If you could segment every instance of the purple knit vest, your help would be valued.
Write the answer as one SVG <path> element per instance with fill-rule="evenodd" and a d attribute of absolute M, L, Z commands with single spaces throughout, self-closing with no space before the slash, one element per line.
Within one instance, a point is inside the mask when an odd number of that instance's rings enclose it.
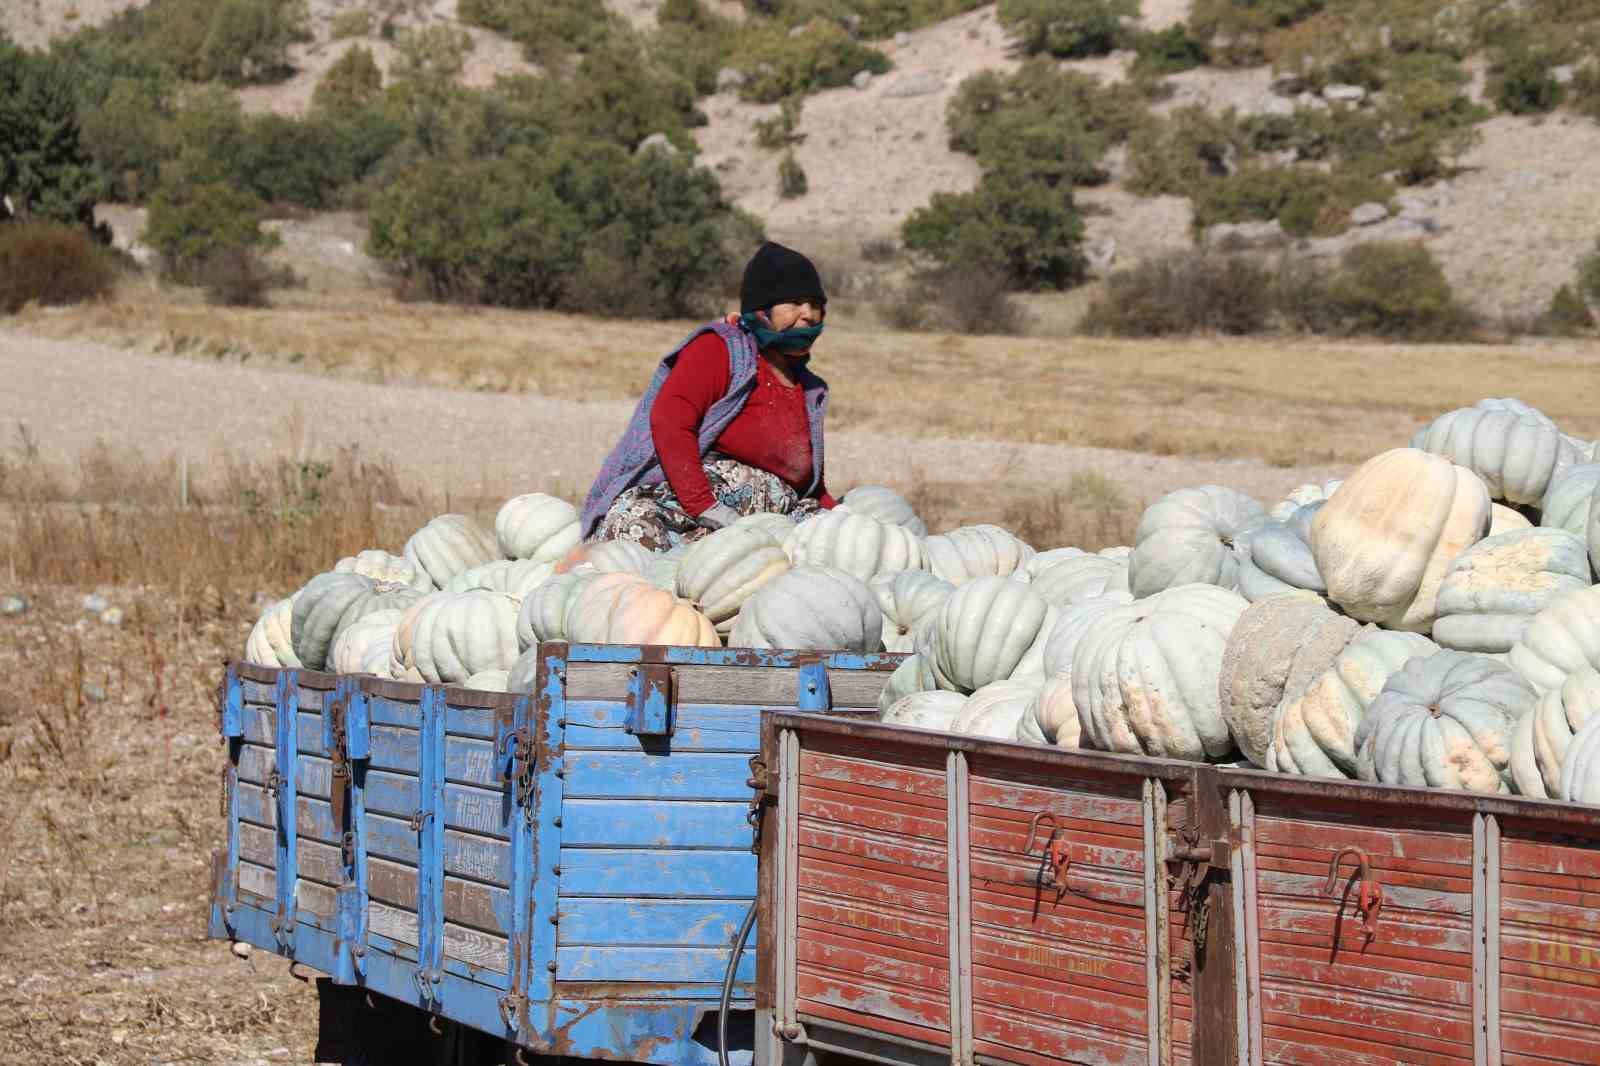
<path fill-rule="evenodd" d="M 759 356 L 752 335 L 740 327 L 718 321 L 694 330 L 677 348 L 663 358 L 621 438 L 602 465 L 582 509 L 582 529 L 584 538 L 592 536 L 619 495 L 633 486 L 656 484 L 666 480 L 651 436 L 650 415 L 654 402 L 682 350 L 704 333 L 713 332 L 723 340 L 729 351 L 731 377 L 728 392 L 708 409 L 697 438 L 702 457 L 710 451 L 714 442 L 744 407 L 755 387 Z M 805 495 L 814 493 L 823 478 L 823 429 L 827 398 L 827 383 L 807 370 L 802 373 L 812 452 L 812 479 Z"/>

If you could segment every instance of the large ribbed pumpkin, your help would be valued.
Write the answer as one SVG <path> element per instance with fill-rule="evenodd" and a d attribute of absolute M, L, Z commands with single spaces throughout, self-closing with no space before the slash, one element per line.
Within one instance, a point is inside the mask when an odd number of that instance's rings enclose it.
<path fill-rule="evenodd" d="M 1355 733 L 1366 711 L 1391 676 L 1412 659 L 1433 654 L 1439 648 L 1428 638 L 1416 633 L 1387 631 L 1367 626 L 1321 673 L 1287 694 L 1280 706 L 1265 764 L 1267 769 L 1283 773 L 1334 778 L 1356 777 Z"/>
<path fill-rule="evenodd" d="M 769 581 L 791 568 L 790 559 L 781 546 L 766 532 L 756 528 L 735 525 L 712 533 L 690 546 L 684 555 L 675 578 L 675 593 L 693 602 L 723 631 L 729 630 L 742 605 Z"/>
<path fill-rule="evenodd" d="M 415 589 L 402 585 L 386 585 L 354 573 L 324 573 L 312 578 L 295 598 L 291 621 L 291 633 L 295 653 L 306 669 L 324 670 L 333 641 L 342 627 L 376 611 L 393 608 L 403 610 L 424 595 Z"/>
<path fill-rule="evenodd" d="M 966 699 L 951 725 L 950 731 L 961 734 L 1005 740 L 1015 739 L 1018 725 L 1029 705 L 1041 687 L 1037 681 L 1028 681 L 1004 679 L 989 683 L 975 691 Z"/>
<path fill-rule="evenodd" d="M 1310 518 L 1303 513 L 1321 505 L 1314 505 L 1293 514 L 1285 521 L 1268 521 L 1250 528 L 1240 534 L 1235 546 L 1238 563 L 1237 588 L 1249 601 L 1256 602 L 1282 593 L 1303 590 L 1319 593 L 1326 592 L 1326 585 L 1319 572 L 1309 542 Z"/>
<path fill-rule="evenodd" d="M 444 514 L 436 517 L 414 533 L 404 546 L 404 557 L 418 572 L 426 574 L 434 587 L 444 589 L 455 575 L 500 557 L 499 547 L 493 535 L 470 517 L 458 514 Z"/>
<path fill-rule="evenodd" d="M 768 582 L 743 604 L 729 637 L 729 647 L 770 648 L 872 652 L 881 648 L 882 614 L 871 588 L 854 576 L 834 568 L 809 566 L 792 568 Z"/>
<path fill-rule="evenodd" d="M 513 497 L 502 505 L 495 518 L 495 534 L 500 553 L 509 559 L 554 563 L 581 542 L 580 516 L 576 508 L 566 501 L 541 493 L 532 493 Z"/>
<path fill-rule="evenodd" d="M 1362 780 L 1387 784 L 1491 792 L 1509 791 L 1512 734 L 1520 717 L 1530 712 L 1537 697 L 1529 683 L 1510 668 L 1490 657 L 1443 649 L 1428 657 L 1411 660 L 1387 682 L 1356 731 L 1357 771 Z"/>
<path fill-rule="evenodd" d="M 641 582 L 623 590 L 613 604 L 605 636 L 605 643 L 627 644 L 720 647 L 721 641 L 712 622 L 689 601 L 648 583 Z"/>
<path fill-rule="evenodd" d="M 1237 589 L 1237 561 L 1233 541 L 1242 532 L 1266 518 L 1257 501 L 1228 487 L 1210 485 L 1175 490 L 1153 503 L 1141 516 L 1130 561 L 1130 589 L 1136 598 L 1147 597 L 1181 584 L 1204 583 L 1228 589 Z"/>
<path fill-rule="evenodd" d="M 1508 662 L 1540 692 L 1559 687 L 1570 673 L 1585 666 L 1600 668 L 1600 585 L 1563 594 L 1532 618 L 1509 653 Z"/>
<path fill-rule="evenodd" d="M 1488 536 L 1493 536 L 1517 530 L 1530 528 L 1535 524 L 1523 512 L 1495 501 L 1491 506 L 1491 518 Z"/>
<path fill-rule="evenodd" d="M 484 670 L 509 669 L 518 656 L 516 632 L 517 604 L 510 596 L 486 590 L 475 590 L 459 594 L 441 593 L 422 606 L 417 615 L 412 640 L 412 653 L 417 671 L 429 684 L 457 684 Z"/>
<path fill-rule="evenodd" d="M 1072 749 L 1079 747 L 1081 725 L 1076 707 L 1073 701 L 1070 675 L 1050 675 L 1031 699 L 1019 724 L 1016 740 Z"/>
<path fill-rule="evenodd" d="M 1596 574 L 1600 574 L 1600 487 L 1597 488 L 1591 503 L 1586 537 L 1592 568 Z M 1599 443 L 1596 449 L 1600 449 Z"/>
<path fill-rule="evenodd" d="M 1017 674 L 1031 654 L 1040 661 L 1037 670 L 1042 681 L 1043 644 L 1058 613 L 1027 586 L 1002 577 L 989 576 L 972 579 L 956 589 L 941 606 L 926 635 L 929 661 L 940 687 L 966 693 Z"/>
<path fill-rule="evenodd" d="M 755 529 L 765 532 L 781 545 L 798 524 L 794 518 L 786 514 L 771 512 L 756 512 L 739 518 L 733 523 L 734 527 L 744 529 Z"/>
<path fill-rule="evenodd" d="M 542 641 L 559 641 L 567 639 L 565 624 L 567 612 L 576 594 L 585 584 L 599 576 L 591 573 L 553 575 L 524 597 L 518 614 L 517 631 L 519 649 L 526 649 Z"/>
<path fill-rule="evenodd" d="M 884 616 L 883 639 L 885 650 L 892 652 L 909 652 L 914 648 L 914 628 L 925 619 L 931 619 L 949 596 L 955 591 L 953 586 L 925 570 L 907 570 L 874 579 L 870 584 Z"/>
<path fill-rule="evenodd" d="M 1310 542 L 1319 571 L 1326 583 L 1328 596 L 1352 617 L 1390 628 L 1426 632 L 1434 620 L 1438 587 L 1453 560 L 1487 533 L 1490 517 L 1490 501 L 1484 483 L 1470 471 L 1417 449 L 1396 449 L 1381 454 L 1361 466 L 1318 511 L 1312 523 Z"/>
<path fill-rule="evenodd" d="M 945 534 L 928 537 L 924 542 L 927 568 L 940 578 L 958 587 L 975 578 L 986 576 L 1008 576 L 1020 569 L 1025 569 L 1035 553 L 1031 547 L 1002 528 L 987 523 L 955 529 Z"/>
<path fill-rule="evenodd" d="M 1132 602 L 1127 557 L 1116 558 L 1080 553 L 1062 559 L 1042 569 L 1035 567 L 1030 585 L 1034 592 L 1054 606 L 1063 609 L 1079 603 L 1111 596 L 1125 602 Z"/>
<path fill-rule="evenodd" d="M 1590 718 L 1574 737 L 1563 764 L 1559 792 L 1555 798 L 1591 805 L 1600 805 L 1600 714 Z"/>
<path fill-rule="evenodd" d="M 245 661 L 268 667 L 298 667 L 302 665 L 294 651 L 292 640 L 292 614 L 296 594 L 273 602 L 266 607 L 252 628 L 246 643 Z"/>
<path fill-rule="evenodd" d="M 353 556 L 341 558 L 331 570 L 337 573 L 355 573 L 382 583 L 407 585 L 423 592 L 431 591 L 434 586 L 428 574 L 420 570 L 405 558 L 380 549 L 366 549 Z"/>
<path fill-rule="evenodd" d="M 949 732 L 953 731 L 953 723 L 968 699 L 965 695 L 944 690 L 914 692 L 899 698 L 881 712 L 880 719 L 883 723 Z"/>
<path fill-rule="evenodd" d="M 1229 634 L 1248 605 L 1239 594 L 1207 584 L 1181 585 L 1105 612 L 1076 644 L 1071 669 L 1073 698 L 1083 726 L 1082 744 L 1085 748 L 1195 760 L 1220 759 L 1233 750 L 1233 739 L 1220 710 L 1218 690 L 1222 659 Z"/>
<path fill-rule="evenodd" d="M 582 544 L 570 550 L 556 564 L 556 573 L 591 571 L 601 573 L 625 573 L 642 576 L 648 568 L 654 556 L 637 542 L 629 540 L 606 540 Z"/>
<path fill-rule="evenodd" d="M 329 669 L 340 674 L 386 674 L 394 634 L 405 613 L 402 609 L 389 608 L 369 614 L 342 628 L 334 640 L 328 656 Z"/>
<path fill-rule="evenodd" d="M 1290 592 L 1258 601 L 1242 613 L 1228 637 L 1219 675 L 1219 709 L 1242 753 L 1255 765 L 1265 767 L 1283 697 L 1296 692 L 1327 669 L 1359 632 L 1359 624 L 1330 610 L 1319 596 L 1306 592 Z"/>
<path fill-rule="evenodd" d="M 446 591 L 462 592 L 480 589 L 501 592 L 520 600 L 554 574 L 554 563 L 529 560 L 495 560 L 459 574 L 451 580 Z"/>
<path fill-rule="evenodd" d="M 1323 502 L 1331 496 L 1343 482 L 1339 480 L 1332 480 L 1324 483 L 1307 483 L 1299 486 L 1293 490 L 1282 500 L 1272 506 L 1268 513 L 1271 518 L 1278 521 L 1285 521 L 1301 508 Z"/>
<path fill-rule="evenodd" d="M 610 638 L 612 611 L 618 599 L 626 590 L 636 587 L 654 588 L 638 574 L 622 572 L 610 572 L 596 575 L 582 586 L 569 601 L 563 624 L 568 640 L 575 643 L 609 643 Z"/>
<path fill-rule="evenodd" d="M 1443 457 L 1474 472 L 1483 480 L 1491 497 L 1508 503 L 1537 505 L 1542 501 L 1554 475 L 1581 460 L 1577 450 L 1554 425 L 1508 410 L 1493 410 L 1475 407 L 1446 412 L 1416 434 L 1411 446 Z"/>
<path fill-rule="evenodd" d="M 1541 695 L 1532 712 L 1526 716 L 1513 740 L 1512 775 L 1520 794 L 1537 798 L 1557 797 L 1560 793 L 1562 768 L 1575 736 L 1590 719 L 1600 715 L 1600 671 L 1586 666 L 1569 674 L 1560 687 L 1548 690 Z"/>
<path fill-rule="evenodd" d="M 1590 506 L 1600 482 L 1600 461 L 1572 465 L 1560 472 L 1553 478 L 1541 504 L 1540 526 L 1564 529 L 1580 537 L 1585 536 Z"/>
<path fill-rule="evenodd" d="M 1509 652 L 1534 616 L 1564 594 L 1590 586 L 1590 567 L 1586 547 L 1580 539 L 1563 529 L 1533 527 L 1488 537 L 1472 546 L 1452 564 L 1440 586 L 1432 638 L 1444 648 L 1492 654 Z"/>
<path fill-rule="evenodd" d="M 938 689 L 937 681 L 926 661 L 920 654 L 912 654 L 907 656 L 891 674 L 880 695 L 877 705 L 880 715 L 899 700 L 914 693 L 933 691 L 949 691 Z"/>
<path fill-rule="evenodd" d="M 888 524 L 870 516 L 843 511 L 824 511 L 801 522 L 784 542 L 784 549 L 794 566 L 824 566 L 843 570 L 863 581 L 909 569 L 923 569 L 924 559 L 921 539 L 902 526 Z"/>
<path fill-rule="evenodd" d="M 927 536 L 927 527 L 908 502 L 894 490 L 881 486 L 865 485 L 855 487 L 846 493 L 841 501 L 850 511 L 875 518 L 889 524 L 904 527 L 917 537 Z"/>

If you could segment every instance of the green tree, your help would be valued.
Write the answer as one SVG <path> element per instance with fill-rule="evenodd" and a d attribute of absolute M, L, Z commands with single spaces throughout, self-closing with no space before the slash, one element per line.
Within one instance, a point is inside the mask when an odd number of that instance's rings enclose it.
<path fill-rule="evenodd" d="M 277 244 L 277 236 L 262 229 L 263 205 L 255 195 L 220 181 L 181 188 L 164 187 L 150 203 L 143 241 L 159 255 L 164 274 L 182 282 L 202 279 L 207 266 L 226 254 L 243 250 L 263 251 Z"/>
<path fill-rule="evenodd" d="M 71 71 L 45 54 L 25 51 L 0 38 L 0 197 L 9 198 L 16 217 L 94 227 L 94 205 L 104 192 L 104 181 L 81 143 L 76 93 Z M 109 239 L 109 231 L 97 230 L 100 239 Z"/>
<path fill-rule="evenodd" d="M 381 96 L 383 76 L 370 49 L 360 45 L 351 45 L 323 75 L 313 93 L 312 106 L 319 111 L 343 113 L 368 105 Z"/>
<path fill-rule="evenodd" d="M 214 6 L 198 56 L 200 70 L 205 76 L 233 85 L 279 79 L 291 72 L 288 46 L 304 34 L 304 9 L 282 0 L 220 0 Z"/>
<path fill-rule="evenodd" d="M 172 113 L 164 81 L 120 77 L 111 82 L 109 91 L 101 105 L 81 107 L 81 143 L 96 162 L 109 183 L 108 193 L 115 199 L 133 201 L 141 199 L 157 185 L 161 165 L 170 150 Z"/>
<path fill-rule="evenodd" d="M 1082 253 L 1083 223 L 1069 186 L 1029 180 L 1017 174 L 995 171 L 986 174 L 975 191 L 957 194 L 936 194 L 929 205 L 914 212 L 902 227 L 904 247 L 926 257 L 939 267 L 982 267 L 999 271 L 1011 284 L 1028 289 L 1064 289 L 1084 280 L 1087 263 Z"/>
<path fill-rule="evenodd" d="M 1081 58 L 1109 53 L 1123 44 L 1128 38 L 1128 31 L 1123 24 L 1123 18 L 1137 18 L 1139 11 L 1138 0 L 999 0 L 998 13 L 999 19 L 1017 34 L 1024 50 L 1030 53 L 1045 52 L 1060 58 Z"/>

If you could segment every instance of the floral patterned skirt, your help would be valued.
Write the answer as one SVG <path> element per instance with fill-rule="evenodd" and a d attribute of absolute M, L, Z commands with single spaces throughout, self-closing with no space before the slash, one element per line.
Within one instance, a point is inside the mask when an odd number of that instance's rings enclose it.
<path fill-rule="evenodd" d="M 609 509 L 596 535 L 601 540 L 634 540 L 649 551 L 663 551 L 701 539 L 711 532 L 683 510 L 668 481 L 636 486 L 621 493 Z M 702 466 L 718 501 L 743 515 L 762 513 L 788 514 L 799 521 L 820 511 L 820 503 L 815 498 L 803 498 L 792 486 L 774 474 L 713 453 L 706 456 Z"/>

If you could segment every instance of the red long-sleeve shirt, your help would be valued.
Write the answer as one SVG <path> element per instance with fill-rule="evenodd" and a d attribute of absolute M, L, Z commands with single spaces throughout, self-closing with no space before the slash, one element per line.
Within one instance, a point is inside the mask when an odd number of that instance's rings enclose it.
<path fill-rule="evenodd" d="M 685 512 L 696 517 L 717 503 L 703 469 L 697 435 L 708 409 L 726 394 L 732 380 L 726 345 L 718 336 L 707 333 L 684 348 L 651 407 L 650 421 L 652 438 L 665 475 Z M 714 442 L 716 452 L 777 475 L 803 495 L 811 484 L 812 454 L 804 390 L 800 385 L 789 385 L 765 359 L 759 359 L 755 387 L 745 406 Z M 822 506 L 831 510 L 835 502 L 820 482 L 817 491 Z"/>

